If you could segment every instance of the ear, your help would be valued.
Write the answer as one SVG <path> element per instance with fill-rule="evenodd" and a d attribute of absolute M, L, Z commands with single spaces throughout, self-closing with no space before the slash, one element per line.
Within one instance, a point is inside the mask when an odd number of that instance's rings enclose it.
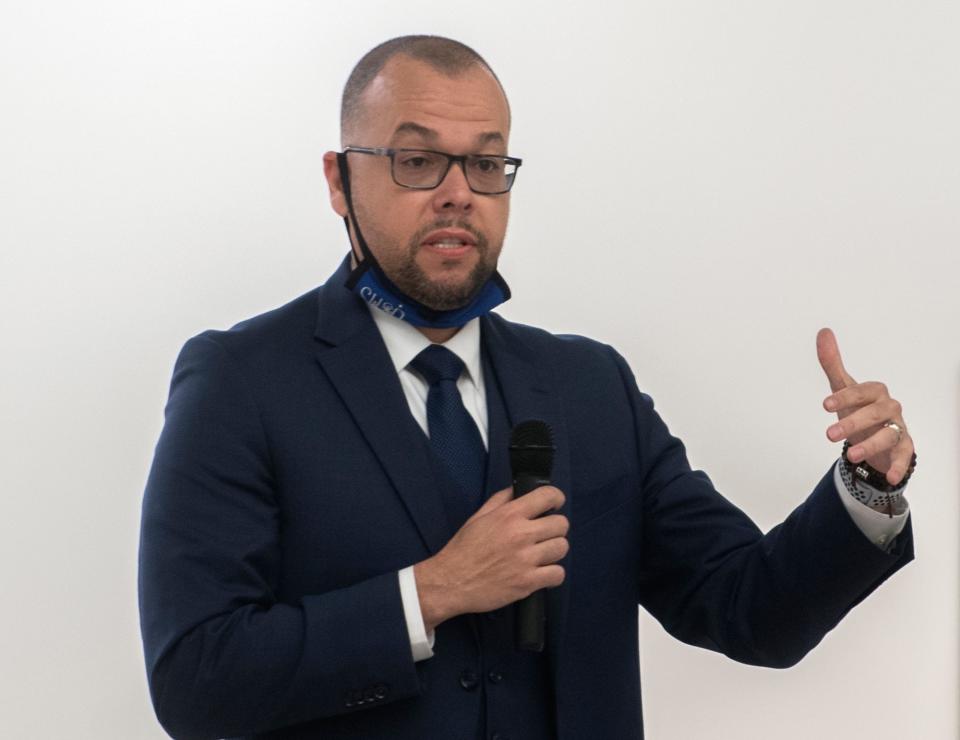
<path fill-rule="evenodd" d="M 337 152 L 329 151 L 323 155 L 324 172 L 328 185 L 329 191 L 330 203 L 333 210 L 341 217 L 346 217 L 348 211 L 337 159 Z"/>

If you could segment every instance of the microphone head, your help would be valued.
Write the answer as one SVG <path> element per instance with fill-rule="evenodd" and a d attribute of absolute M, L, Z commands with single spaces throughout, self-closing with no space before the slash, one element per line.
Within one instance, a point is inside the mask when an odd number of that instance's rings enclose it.
<path fill-rule="evenodd" d="M 552 432 L 548 424 L 540 420 L 528 420 L 519 423 L 513 427 L 510 443 L 510 455 L 511 469 L 516 473 L 523 473 L 545 478 L 549 478 L 552 468 L 555 448 L 553 444 Z"/>

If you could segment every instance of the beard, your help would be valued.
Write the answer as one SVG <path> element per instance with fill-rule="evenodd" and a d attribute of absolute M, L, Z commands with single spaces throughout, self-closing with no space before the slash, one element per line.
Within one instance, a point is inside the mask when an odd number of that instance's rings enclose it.
<path fill-rule="evenodd" d="M 370 247 L 377 256 L 377 261 L 386 275 L 404 294 L 428 308 L 438 311 L 459 309 L 470 303 L 496 270 L 496 258 L 489 255 L 499 253 L 499 249 L 491 251 L 488 238 L 468 223 L 450 220 L 435 222 L 418 230 L 410 239 L 404 249 L 377 230 L 368 225 L 363 227 L 364 235 L 370 234 L 368 245 L 376 244 L 378 248 Z M 425 237 L 431 232 L 447 228 L 454 228 L 466 230 L 474 237 L 478 260 L 466 278 L 456 282 L 432 280 L 417 263 L 416 259 Z M 363 222 L 370 225 L 370 219 L 363 217 Z"/>

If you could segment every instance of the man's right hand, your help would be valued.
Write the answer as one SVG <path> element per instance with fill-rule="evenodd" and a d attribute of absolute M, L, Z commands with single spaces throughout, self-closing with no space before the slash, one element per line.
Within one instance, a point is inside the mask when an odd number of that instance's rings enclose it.
<path fill-rule="evenodd" d="M 491 611 L 523 598 L 538 589 L 559 586 L 565 578 L 564 568 L 556 563 L 567 554 L 569 522 L 564 515 L 547 513 L 560 509 L 565 499 L 564 494 L 554 486 L 544 486 L 514 500 L 512 488 L 504 489 L 492 495 L 480 509 L 468 520 L 439 553 L 415 565 L 414 570 L 422 617 L 428 632 L 444 621 L 461 614 Z"/>

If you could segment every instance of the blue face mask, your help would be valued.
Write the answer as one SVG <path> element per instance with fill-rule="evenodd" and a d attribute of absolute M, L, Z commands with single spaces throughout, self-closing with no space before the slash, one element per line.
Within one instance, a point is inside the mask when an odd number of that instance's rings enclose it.
<path fill-rule="evenodd" d="M 387 276 L 377 262 L 360 231 L 353 207 L 346 156 L 342 153 L 337 153 L 338 165 L 350 219 L 344 219 L 349 233 L 350 220 L 353 224 L 357 242 L 364 257 L 351 272 L 346 282 L 346 287 L 372 306 L 417 327 L 440 328 L 460 327 L 472 319 L 487 313 L 510 298 L 511 293 L 505 281 L 496 271 L 465 306 L 449 310 L 436 310 L 422 304 L 403 293 Z"/>

